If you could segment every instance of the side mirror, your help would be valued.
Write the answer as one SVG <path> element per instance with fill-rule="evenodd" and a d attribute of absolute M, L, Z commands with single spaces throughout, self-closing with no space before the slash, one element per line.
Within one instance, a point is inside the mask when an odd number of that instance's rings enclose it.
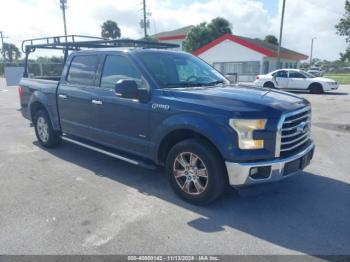
<path fill-rule="evenodd" d="M 236 84 L 238 81 L 238 74 L 236 73 L 232 73 L 230 74 L 226 74 L 225 77 L 228 81 L 229 79 L 230 84 Z"/>
<path fill-rule="evenodd" d="M 124 98 L 131 99 L 139 99 L 139 95 L 138 88 L 136 81 L 131 79 L 122 79 L 118 81 L 115 86 L 115 91 L 116 95 Z"/>

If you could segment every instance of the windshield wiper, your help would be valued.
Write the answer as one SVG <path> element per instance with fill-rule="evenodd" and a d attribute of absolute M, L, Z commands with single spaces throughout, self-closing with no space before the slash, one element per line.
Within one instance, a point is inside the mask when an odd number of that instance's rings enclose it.
<path fill-rule="evenodd" d="M 203 84 L 203 85 L 208 86 L 212 86 L 220 84 L 223 84 L 224 82 L 224 80 L 219 80 L 215 81 Z"/>
<path fill-rule="evenodd" d="M 182 83 L 169 83 L 168 82 L 167 87 L 171 88 L 182 87 L 198 87 L 203 86 L 203 83 L 197 83 L 186 82 Z"/>
<path fill-rule="evenodd" d="M 167 86 L 168 88 L 185 87 L 198 87 L 209 86 L 213 86 L 215 85 L 224 83 L 224 80 L 218 80 L 216 81 L 215 81 L 207 83 L 190 82 L 178 83 L 168 83 Z"/>

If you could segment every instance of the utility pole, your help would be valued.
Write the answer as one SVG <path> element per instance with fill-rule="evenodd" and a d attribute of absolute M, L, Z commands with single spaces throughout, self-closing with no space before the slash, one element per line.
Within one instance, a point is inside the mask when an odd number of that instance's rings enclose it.
<path fill-rule="evenodd" d="M 2 39 L 6 38 L 8 38 L 4 36 L 4 32 L 2 31 L 0 31 L 1 45 L 1 51 L 2 55 L 3 53 L 4 40 Z"/>
<path fill-rule="evenodd" d="M 3 40 L 4 36 L 3 35 L 3 31 L 0 31 L 1 43 L 1 54 L 3 54 L 3 44 L 4 44 Z"/>
<path fill-rule="evenodd" d="M 278 47 L 278 58 L 277 67 L 280 68 L 280 55 L 282 39 L 283 27 L 284 19 L 285 5 L 285 1 L 287 0 L 283 0 L 282 9 L 281 19 L 280 28 L 279 40 Z"/>
<path fill-rule="evenodd" d="M 311 44 L 310 57 L 310 67 L 312 65 L 313 51 L 313 45 L 314 41 L 316 38 L 317 37 L 313 37 L 311 40 Z"/>
<path fill-rule="evenodd" d="M 146 0 L 143 0 L 143 19 L 144 35 L 145 39 L 147 39 L 147 23 L 146 8 Z"/>
<path fill-rule="evenodd" d="M 67 9 L 67 0 L 60 0 L 60 7 L 62 10 L 63 15 L 64 29 L 64 35 L 67 36 L 66 18 L 65 10 Z"/>

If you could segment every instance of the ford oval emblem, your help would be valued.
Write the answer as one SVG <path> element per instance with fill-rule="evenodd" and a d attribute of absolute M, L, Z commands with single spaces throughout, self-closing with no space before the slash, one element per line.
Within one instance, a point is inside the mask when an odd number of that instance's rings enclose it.
<path fill-rule="evenodd" d="M 301 122 L 297 127 L 297 133 L 305 133 L 307 132 L 309 127 L 308 126 L 307 122 Z"/>

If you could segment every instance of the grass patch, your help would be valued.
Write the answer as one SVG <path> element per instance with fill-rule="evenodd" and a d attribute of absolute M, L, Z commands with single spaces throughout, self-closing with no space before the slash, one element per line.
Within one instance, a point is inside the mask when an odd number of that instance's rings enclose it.
<path fill-rule="evenodd" d="M 350 84 L 350 73 L 346 74 L 348 73 L 338 73 L 340 74 L 334 73 L 335 74 L 330 73 L 329 74 L 325 74 L 324 77 L 326 77 L 332 79 L 336 81 L 340 84 Z"/>

